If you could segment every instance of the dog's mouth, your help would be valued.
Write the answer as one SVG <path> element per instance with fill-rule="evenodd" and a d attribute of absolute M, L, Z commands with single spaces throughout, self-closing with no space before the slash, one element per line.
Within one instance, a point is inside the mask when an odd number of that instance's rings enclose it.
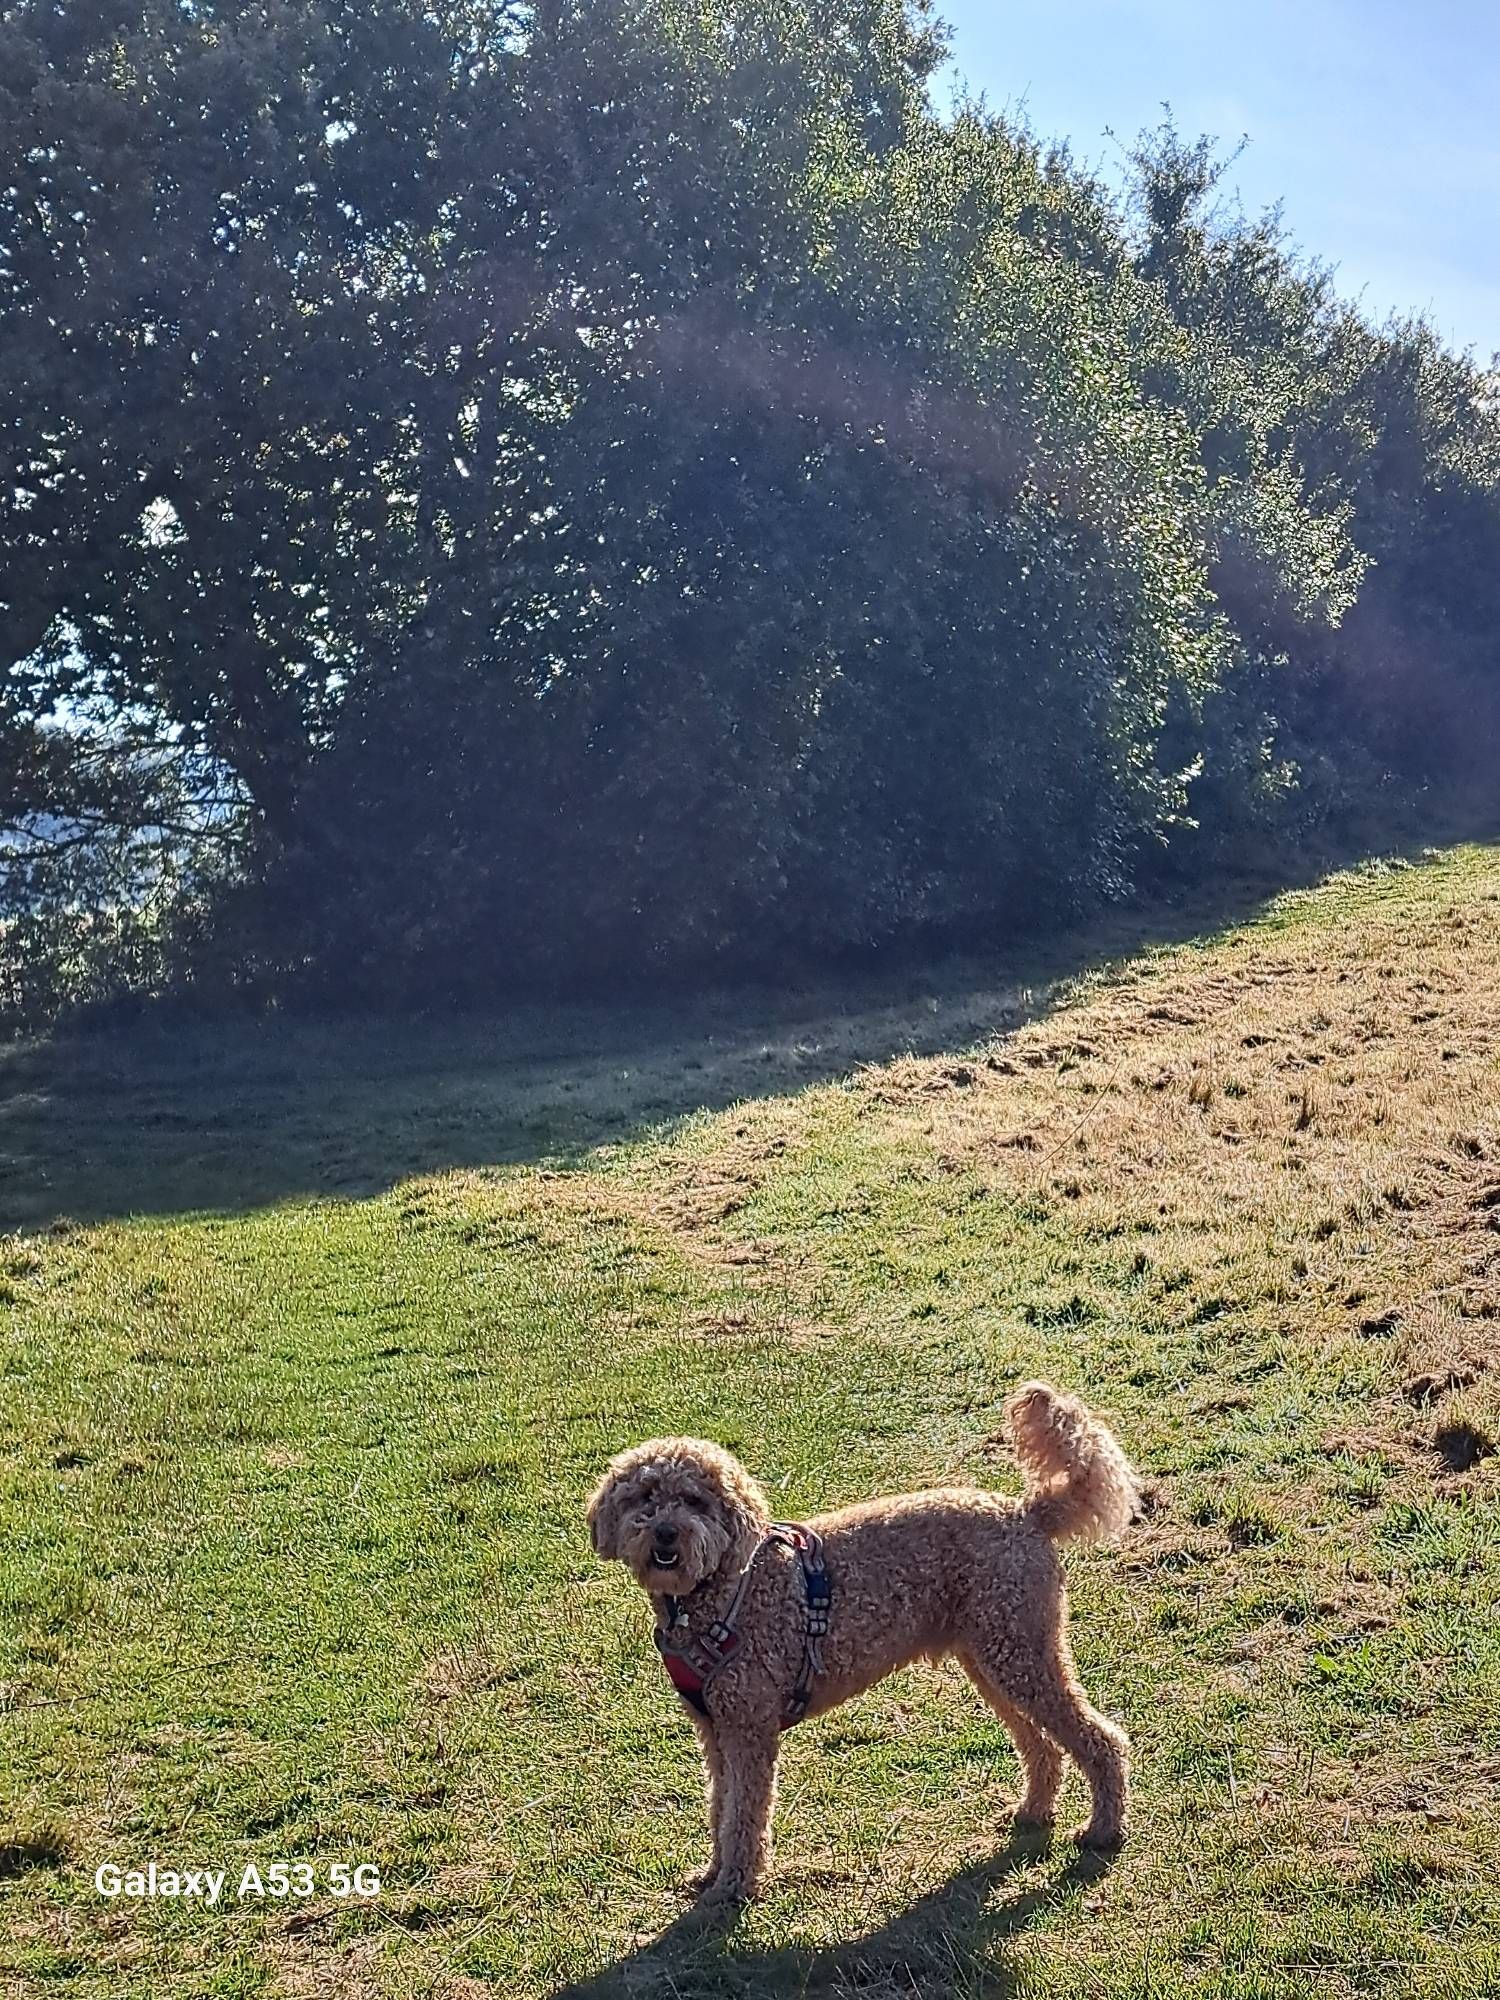
<path fill-rule="evenodd" d="M 650 1559 L 650 1566 L 654 1569 L 670 1571 L 680 1567 L 681 1558 L 678 1552 L 665 1553 L 653 1550 Z"/>

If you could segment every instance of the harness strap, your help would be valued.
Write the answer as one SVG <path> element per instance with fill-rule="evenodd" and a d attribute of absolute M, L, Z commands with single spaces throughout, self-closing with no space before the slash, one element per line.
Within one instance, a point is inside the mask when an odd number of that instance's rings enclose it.
<path fill-rule="evenodd" d="M 670 1679 L 680 1695 L 700 1714 L 708 1714 L 702 1691 L 710 1679 L 731 1658 L 741 1643 L 736 1625 L 758 1547 L 743 1571 L 727 1612 L 701 1635 L 691 1632 L 681 1600 L 669 1595 L 666 1599 L 668 1626 L 654 1628 L 653 1637 Z"/>
<path fill-rule="evenodd" d="M 708 1714 L 704 1691 L 711 1680 L 732 1658 L 741 1644 L 738 1619 L 752 1569 L 762 1549 L 774 1541 L 792 1549 L 799 1558 L 804 1596 L 804 1636 L 803 1655 L 782 1725 L 784 1730 L 802 1719 L 810 1703 L 815 1677 L 824 1670 L 820 1643 L 829 1630 L 831 1587 L 819 1534 L 798 1524 L 774 1522 L 742 1572 L 728 1610 L 700 1635 L 690 1629 L 683 1600 L 666 1596 L 667 1625 L 654 1628 L 653 1637 L 667 1673 L 679 1695 L 702 1716 Z"/>
<path fill-rule="evenodd" d="M 815 1677 L 824 1670 L 820 1642 L 828 1633 L 831 1602 L 831 1586 L 824 1558 L 822 1539 L 816 1532 L 795 1523 L 775 1523 L 771 1531 L 773 1537 L 792 1547 L 800 1559 L 804 1592 L 804 1639 L 803 1656 L 782 1727 L 786 1729 L 802 1719 L 810 1703 Z"/>

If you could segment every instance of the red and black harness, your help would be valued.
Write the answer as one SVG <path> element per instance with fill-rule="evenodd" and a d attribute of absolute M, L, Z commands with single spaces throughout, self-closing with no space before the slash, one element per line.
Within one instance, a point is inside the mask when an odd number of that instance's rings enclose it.
<path fill-rule="evenodd" d="M 689 1630 L 684 1601 L 668 1595 L 664 1601 L 667 1625 L 655 1627 L 654 1638 L 668 1675 L 680 1697 L 702 1716 L 710 1714 L 703 1693 L 709 1682 L 736 1655 L 742 1640 L 736 1624 L 752 1569 L 761 1551 L 774 1542 L 790 1547 L 799 1557 L 804 1596 L 804 1640 L 802 1660 L 781 1727 L 789 1728 L 802 1719 L 810 1703 L 814 1679 L 823 1669 L 820 1641 L 828 1634 L 831 1591 L 820 1535 L 798 1524 L 775 1522 L 746 1565 L 727 1611 L 700 1635 Z"/>

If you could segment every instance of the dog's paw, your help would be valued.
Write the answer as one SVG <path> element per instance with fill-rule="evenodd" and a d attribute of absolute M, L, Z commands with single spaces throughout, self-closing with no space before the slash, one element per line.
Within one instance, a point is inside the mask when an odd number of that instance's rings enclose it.
<path fill-rule="evenodd" d="M 686 1886 L 696 1897 L 701 1897 L 712 1888 L 717 1878 L 717 1868 L 713 1865 L 688 1876 Z"/>
<path fill-rule="evenodd" d="M 733 1912 L 752 1899 L 756 1892 L 755 1886 L 740 1876 L 721 1872 L 710 1879 L 699 1892 L 695 1906 L 698 1911 L 709 1914 Z"/>
<path fill-rule="evenodd" d="M 1012 1819 L 1012 1831 L 1019 1836 L 1048 1836 L 1054 1831 L 1055 1815 L 1050 1811 L 1029 1811 L 1023 1806 L 1017 1808 Z"/>
<path fill-rule="evenodd" d="M 1091 1821 L 1073 1830 L 1071 1838 L 1082 1848 L 1095 1854 L 1116 1854 L 1124 1847 L 1126 1837 L 1125 1829 L 1117 1825 L 1100 1825 Z"/>

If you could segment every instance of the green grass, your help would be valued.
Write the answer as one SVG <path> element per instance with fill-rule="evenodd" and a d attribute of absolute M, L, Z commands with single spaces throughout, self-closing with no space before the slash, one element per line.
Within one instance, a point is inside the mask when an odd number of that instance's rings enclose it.
<path fill-rule="evenodd" d="M 1481 1002 L 1500 962 L 1500 857 L 1466 847 L 1413 869 L 1367 870 L 1059 990 L 971 975 L 961 992 L 885 989 L 835 1017 L 825 995 L 763 1014 L 468 1025 L 193 1032 L 15 1054 L 5 1080 L 12 1235 L 0 1242 L 0 1968 L 27 1996 L 733 1994 L 1168 1996 L 1490 1995 L 1500 1989 L 1500 1459 L 1454 1473 L 1432 1449 L 1440 1416 L 1401 1399 L 1408 1332 L 1437 1299 L 1474 1366 L 1455 1403 L 1485 1440 L 1496 1236 L 1477 1205 L 1458 1235 L 1415 1162 L 1460 1129 L 1492 1178 L 1500 1068 Z M 1155 1485 L 1156 1514 L 1120 1551 L 1070 1558 L 1076 1651 L 1092 1696 L 1132 1731 L 1138 1787 L 1132 1842 L 1112 1870 L 1004 1834 L 1016 1777 L 1009 1747 L 955 1670 L 913 1670 L 787 1740 L 773 1887 L 727 1935 L 694 1931 L 681 1885 L 704 1849 L 697 1760 L 624 1571 L 591 1559 L 580 1504 L 610 1451 L 657 1430 L 706 1432 L 745 1455 L 786 1515 L 941 1477 L 1014 1487 L 992 1438 L 1008 1384 L 1041 1371 L 1104 1406 Z M 95 1895 L 96 1865 L 378 1864 L 377 1901 L 128 1905 Z M 1432 1026 L 1386 1035 L 1377 1008 L 1400 981 L 1449 995 Z M 1272 1022 L 1257 977 L 1291 965 L 1302 997 Z M 1334 1045 L 1306 1117 L 1292 1100 L 1321 1041 Z M 1392 1301 L 1407 1327 L 1361 1332 Z M 1230 1011 L 1194 999 L 1239 981 Z"/>

